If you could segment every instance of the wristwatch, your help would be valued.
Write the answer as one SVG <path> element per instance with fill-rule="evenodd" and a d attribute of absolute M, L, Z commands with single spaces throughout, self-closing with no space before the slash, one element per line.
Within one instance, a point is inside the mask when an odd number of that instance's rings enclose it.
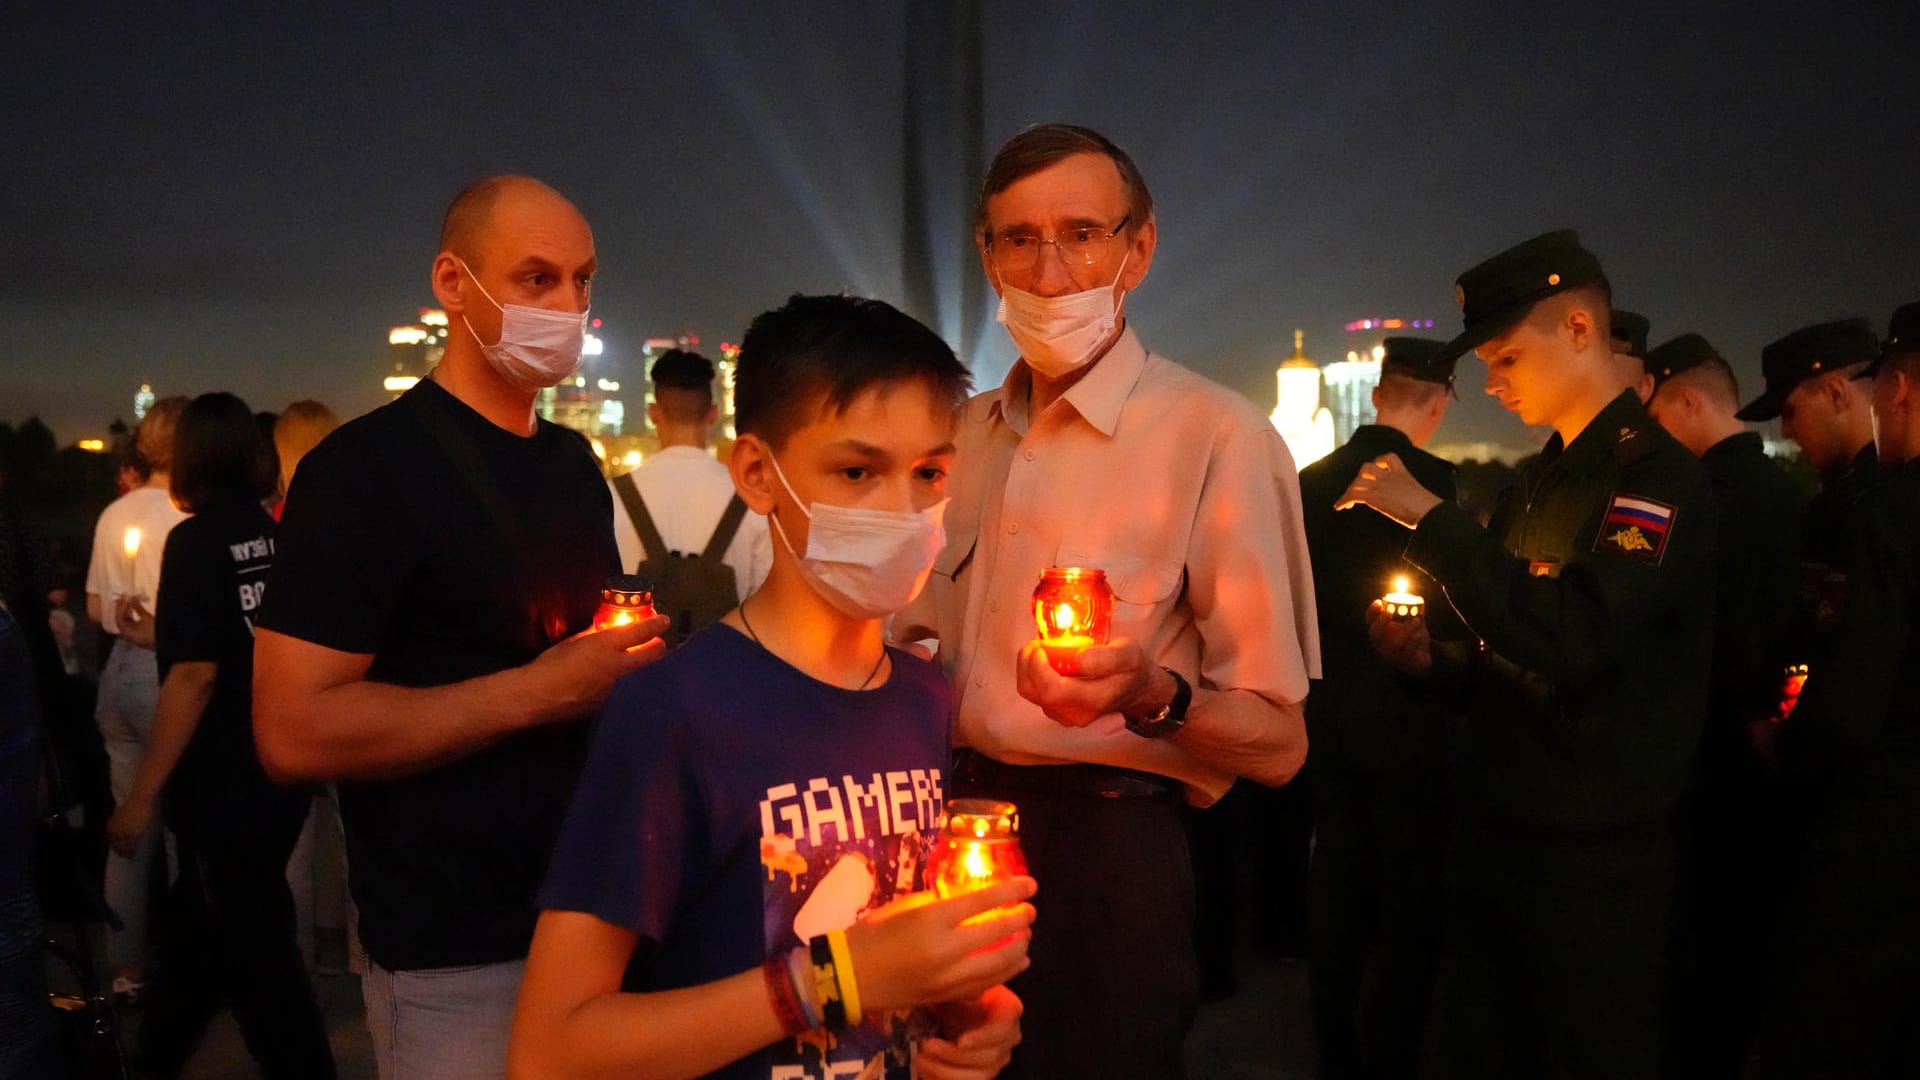
<path fill-rule="evenodd" d="M 1187 714 L 1192 698 L 1192 688 L 1186 679 L 1171 668 L 1162 668 L 1175 684 L 1174 695 L 1167 705 L 1153 713 L 1142 716 L 1129 715 L 1124 718 L 1127 729 L 1136 735 L 1146 738 L 1160 738 L 1172 735 L 1183 727 L 1187 721 Z"/>

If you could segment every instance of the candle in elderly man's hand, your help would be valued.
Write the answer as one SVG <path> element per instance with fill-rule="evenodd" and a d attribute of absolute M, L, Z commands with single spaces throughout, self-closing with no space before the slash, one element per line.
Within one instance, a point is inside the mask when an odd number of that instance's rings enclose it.
<path fill-rule="evenodd" d="M 1410 582 L 1406 576 L 1399 576 L 1393 580 L 1393 591 L 1382 597 L 1381 602 L 1388 616 L 1395 621 L 1404 621 L 1421 617 L 1424 611 L 1424 597 L 1409 592 Z"/>
<path fill-rule="evenodd" d="M 1077 675 L 1080 671 L 1080 654 L 1087 648 L 1108 643 L 1115 598 L 1102 570 L 1072 567 L 1050 567 L 1045 570 L 1032 595 L 1039 640 L 1052 667 L 1061 675 Z"/>

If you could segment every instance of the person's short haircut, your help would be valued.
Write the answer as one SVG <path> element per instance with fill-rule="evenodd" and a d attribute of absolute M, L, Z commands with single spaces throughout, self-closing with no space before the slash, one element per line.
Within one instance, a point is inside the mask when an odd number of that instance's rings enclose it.
<path fill-rule="evenodd" d="M 181 413 L 175 435 L 170 491 L 175 502 L 187 513 L 198 513 L 221 502 L 258 500 L 273 490 L 275 480 L 270 455 L 254 414 L 240 398 L 227 392 L 203 394 L 189 402 Z"/>
<path fill-rule="evenodd" d="M 715 374 L 715 367 L 709 359 L 699 353 L 675 348 L 668 350 L 655 360 L 649 371 L 649 377 L 656 387 L 668 386 L 679 389 L 710 390 Z"/>
<path fill-rule="evenodd" d="M 1103 135 L 1082 126 L 1060 123 L 1034 125 L 1010 139 L 996 153 L 985 174 L 976 209 L 976 228 L 983 233 L 987 230 L 987 201 L 1017 182 L 1074 155 L 1085 153 L 1103 154 L 1113 161 L 1127 191 L 1130 224 L 1137 227 L 1153 217 L 1153 200 L 1142 175 L 1130 156 Z"/>
<path fill-rule="evenodd" d="M 714 403 L 712 384 L 716 372 L 713 363 L 701 354 L 679 349 L 671 349 L 661 355 L 653 364 L 649 373 L 654 389 L 654 402 L 669 421 L 679 424 L 699 424 L 705 421 Z"/>
<path fill-rule="evenodd" d="M 336 414 L 323 403 L 308 399 L 292 403 L 280 414 L 273 429 L 273 442 L 283 482 L 290 480 L 300 460 L 341 423 Z"/>
<path fill-rule="evenodd" d="M 971 376 L 946 343 L 930 329 L 883 301 L 858 297 L 794 295 L 783 307 L 756 316 L 741 343 L 735 378 L 735 426 L 738 433 L 754 435 L 777 447 L 824 408 L 843 412 L 860 393 L 882 384 L 912 380 L 924 381 L 937 401 L 950 403 L 957 413 L 971 386 Z"/>
<path fill-rule="evenodd" d="M 172 467 L 175 437 L 178 420 L 190 400 L 185 395 L 172 395 L 153 402 L 140 422 L 135 434 L 135 448 L 145 467 L 142 472 L 169 472 Z"/>
<path fill-rule="evenodd" d="M 1692 386 L 1717 399 L 1731 411 L 1740 409 L 1741 401 L 1737 377 L 1728 362 L 1716 355 L 1702 360 L 1693 366 L 1670 376 L 1666 382 Z"/>
<path fill-rule="evenodd" d="M 1416 378 L 1403 372 L 1388 371 L 1382 374 L 1377 385 L 1383 404 L 1398 408 L 1403 407 L 1418 408 L 1430 405 L 1433 400 L 1450 392 L 1449 384 Z"/>
<path fill-rule="evenodd" d="M 1610 353 L 1612 349 L 1611 325 L 1612 295 L 1610 283 L 1604 276 L 1551 295 L 1539 301 L 1525 318 L 1542 318 L 1551 316 L 1555 321 L 1569 309 L 1575 306 L 1588 311 L 1592 318 L 1599 340 L 1605 344 Z"/>

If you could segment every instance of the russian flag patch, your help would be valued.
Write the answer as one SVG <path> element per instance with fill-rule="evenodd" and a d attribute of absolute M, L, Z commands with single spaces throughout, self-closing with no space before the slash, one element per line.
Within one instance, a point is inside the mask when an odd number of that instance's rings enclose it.
<path fill-rule="evenodd" d="M 1674 506 L 1637 496 L 1615 493 L 1611 497 L 1593 548 L 1595 552 L 1609 551 L 1640 557 L 1657 564 L 1661 560 L 1677 510 Z"/>

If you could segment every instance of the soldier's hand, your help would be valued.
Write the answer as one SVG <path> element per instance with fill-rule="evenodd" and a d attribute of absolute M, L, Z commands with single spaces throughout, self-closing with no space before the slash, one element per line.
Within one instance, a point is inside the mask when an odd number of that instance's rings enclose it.
<path fill-rule="evenodd" d="M 1369 506 L 1407 528 L 1414 528 L 1424 516 L 1443 500 L 1424 488 L 1412 475 L 1397 454 L 1389 454 L 1365 464 L 1335 505 L 1335 510 L 1344 510 L 1361 505 Z"/>
<path fill-rule="evenodd" d="M 594 712 L 610 692 L 613 682 L 622 675 L 656 661 L 664 654 L 665 644 L 661 637 L 670 629 L 671 620 L 663 614 L 633 624 L 601 630 L 588 630 L 551 646 L 525 668 L 543 707 L 541 720 L 566 720 L 583 718 Z"/>
<path fill-rule="evenodd" d="M 1431 639 L 1423 616 L 1396 620 L 1387 614 L 1381 600 L 1371 602 L 1366 616 L 1369 641 L 1376 654 L 1397 670 L 1408 675 L 1423 676 L 1429 673 L 1433 665 Z"/>
<path fill-rule="evenodd" d="M 1151 663 L 1138 644 L 1123 636 L 1105 645 L 1088 647 L 1079 656 L 1079 676 L 1063 676 L 1054 670 L 1037 639 L 1023 645 L 1016 666 L 1018 691 L 1023 698 L 1040 706 L 1046 716 L 1066 727 L 1083 727 L 1103 716 L 1115 713 L 1155 711 L 1156 680 L 1167 682 L 1159 704 L 1171 699 L 1175 689 L 1160 667 Z"/>

